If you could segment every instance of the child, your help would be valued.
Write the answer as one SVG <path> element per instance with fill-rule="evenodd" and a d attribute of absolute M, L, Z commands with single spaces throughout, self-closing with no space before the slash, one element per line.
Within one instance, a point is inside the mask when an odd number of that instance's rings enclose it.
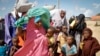
<path fill-rule="evenodd" d="M 72 36 L 68 36 L 66 39 L 66 45 L 65 43 L 62 47 L 62 52 L 64 56 L 76 56 L 77 52 L 77 48 L 76 47 L 73 43 L 73 37 Z"/>
<path fill-rule="evenodd" d="M 47 32 L 46 37 L 47 35 L 49 46 L 49 50 L 50 56 L 53 56 L 53 50 L 55 42 L 55 38 L 53 37 L 54 35 L 54 29 L 52 27 L 48 29 Z"/>
<path fill-rule="evenodd" d="M 68 30 L 67 26 L 63 25 L 62 27 L 62 31 L 67 37 L 68 35 Z"/>
<path fill-rule="evenodd" d="M 96 38 L 92 37 L 92 30 L 89 28 L 85 28 L 83 32 L 83 37 L 82 38 L 83 40 L 80 45 L 81 50 L 80 48 L 78 56 L 96 56 L 97 51 L 99 51 L 100 49 L 100 45 L 97 40 Z"/>
<path fill-rule="evenodd" d="M 61 53 L 61 47 L 66 43 L 65 38 L 67 38 L 68 34 L 67 36 L 67 26 L 62 26 L 61 30 L 62 30 L 59 34 L 57 40 L 59 43 L 58 44 L 58 48 L 57 52 L 60 53 Z"/>
<path fill-rule="evenodd" d="M 58 37 L 58 36 L 61 31 L 61 27 L 56 27 L 55 30 L 55 34 L 54 34 L 56 41 Z"/>
<path fill-rule="evenodd" d="M 18 42 L 19 42 L 17 37 L 15 37 L 12 39 L 12 43 L 13 45 L 10 50 L 10 56 L 13 56 L 16 51 L 21 47 L 19 45 L 18 47 Z"/>
<path fill-rule="evenodd" d="M 7 51 L 7 47 L 2 39 L 1 41 L 0 39 L 0 56 L 6 56 Z"/>

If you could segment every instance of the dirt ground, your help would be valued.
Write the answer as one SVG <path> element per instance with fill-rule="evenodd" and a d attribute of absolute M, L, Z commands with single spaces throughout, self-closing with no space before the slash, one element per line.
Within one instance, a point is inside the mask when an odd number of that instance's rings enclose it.
<path fill-rule="evenodd" d="M 97 21 L 86 21 L 87 25 L 87 27 L 91 28 L 93 31 L 93 36 L 97 38 L 96 39 L 99 41 L 100 44 L 100 21 L 97 22 L 99 26 L 95 26 L 96 22 Z M 100 56 L 100 50 L 96 55 L 96 56 Z"/>

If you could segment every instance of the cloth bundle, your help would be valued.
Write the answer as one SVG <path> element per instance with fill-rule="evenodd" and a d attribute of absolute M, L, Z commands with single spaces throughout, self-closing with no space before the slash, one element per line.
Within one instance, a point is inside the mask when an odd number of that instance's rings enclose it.
<path fill-rule="evenodd" d="M 28 10 L 27 15 L 27 16 L 19 18 L 20 19 L 16 21 L 15 24 L 17 27 L 22 27 L 23 24 L 27 24 L 30 18 L 34 17 L 38 17 L 33 20 L 36 22 L 39 20 L 41 20 L 44 27 L 45 28 L 47 29 L 50 25 L 50 14 L 48 10 L 44 8 L 32 8 Z M 40 18 L 41 19 L 38 18 L 39 16 Z"/>

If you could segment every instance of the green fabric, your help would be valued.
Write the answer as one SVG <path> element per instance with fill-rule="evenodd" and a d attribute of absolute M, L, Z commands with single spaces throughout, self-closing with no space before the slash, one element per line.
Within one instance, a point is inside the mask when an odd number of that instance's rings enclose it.
<path fill-rule="evenodd" d="M 29 19 L 27 18 L 29 17 L 22 17 L 20 18 L 15 22 L 15 26 L 20 27 L 22 27 L 23 24 L 27 24 Z"/>
<path fill-rule="evenodd" d="M 15 24 L 17 27 L 20 27 L 24 24 L 28 23 L 29 19 L 32 17 L 40 16 L 41 18 L 42 23 L 45 28 L 47 29 L 50 25 L 50 13 L 47 9 L 43 8 L 33 8 L 29 9 L 29 11 L 27 12 L 27 16 L 25 17 L 18 18 L 20 19 L 16 21 Z"/>

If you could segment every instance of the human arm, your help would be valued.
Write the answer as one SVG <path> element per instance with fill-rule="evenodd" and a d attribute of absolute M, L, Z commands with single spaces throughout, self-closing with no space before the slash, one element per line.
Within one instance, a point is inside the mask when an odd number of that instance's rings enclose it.
<path fill-rule="evenodd" d="M 18 50 L 16 47 L 12 46 L 10 50 L 10 56 L 13 56 L 16 51 Z"/>

